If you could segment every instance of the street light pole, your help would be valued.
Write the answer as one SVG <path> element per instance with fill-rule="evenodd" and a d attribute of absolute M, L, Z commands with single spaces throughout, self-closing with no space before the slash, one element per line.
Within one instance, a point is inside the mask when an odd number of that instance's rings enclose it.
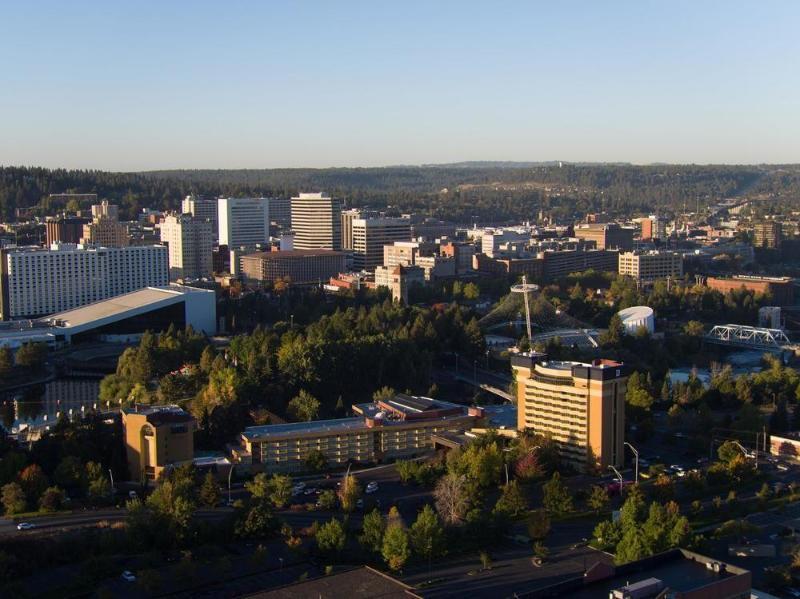
<path fill-rule="evenodd" d="M 113 498 L 115 491 L 113 475 L 111 468 L 109 468 L 109 472 L 111 484 L 111 490 L 112 498 Z"/>
<path fill-rule="evenodd" d="M 620 491 L 622 491 L 624 480 L 623 482 L 623 478 L 621 474 L 613 465 L 609 465 L 608 468 L 614 471 L 614 472 L 617 476 L 620 484 Z"/>
<path fill-rule="evenodd" d="M 635 455 L 635 481 L 637 485 L 639 481 L 639 453 L 637 449 L 633 447 L 633 445 L 628 442 L 624 442 L 624 445 L 628 446 Z"/>
<path fill-rule="evenodd" d="M 228 502 L 230 505 L 231 501 L 231 479 L 234 468 L 234 466 L 232 462 L 229 470 L 228 481 Z"/>

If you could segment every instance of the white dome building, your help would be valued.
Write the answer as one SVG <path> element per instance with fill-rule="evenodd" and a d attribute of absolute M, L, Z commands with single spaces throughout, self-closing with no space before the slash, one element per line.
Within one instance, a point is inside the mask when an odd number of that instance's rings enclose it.
<path fill-rule="evenodd" d="M 632 335 L 636 334 L 640 327 L 645 327 L 650 334 L 654 334 L 654 313 L 651 307 L 645 306 L 635 306 L 619 311 L 618 314 L 626 333 Z"/>

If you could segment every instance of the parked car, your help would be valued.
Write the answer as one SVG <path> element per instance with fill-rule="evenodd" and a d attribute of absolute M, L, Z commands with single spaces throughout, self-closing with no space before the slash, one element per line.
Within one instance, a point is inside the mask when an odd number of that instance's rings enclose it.
<path fill-rule="evenodd" d="M 17 529 L 21 531 L 28 530 L 35 528 L 35 525 L 31 523 L 26 522 L 22 522 L 17 525 Z"/>
<path fill-rule="evenodd" d="M 134 582 L 137 580 L 136 576 L 133 572 L 126 570 L 122 572 L 121 576 L 122 580 L 126 581 L 127 582 Z"/>
<path fill-rule="evenodd" d="M 371 494 L 369 493 L 373 493 L 377 491 L 379 487 L 377 482 L 373 481 L 369 483 L 368 484 L 366 488 L 366 493 Z"/>
<path fill-rule="evenodd" d="M 128 496 L 130 499 L 134 499 L 138 498 L 138 494 L 135 490 L 131 490 L 130 492 L 129 490 Z"/>

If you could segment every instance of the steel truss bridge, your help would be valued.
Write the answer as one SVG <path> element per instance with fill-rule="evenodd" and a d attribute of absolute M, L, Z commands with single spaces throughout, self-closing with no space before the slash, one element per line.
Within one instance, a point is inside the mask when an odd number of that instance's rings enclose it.
<path fill-rule="evenodd" d="M 794 348 L 790 340 L 781 329 L 772 329 L 733 324 L 715 325 L 705 336 L 706 342 L 722 345 L 780 352 Z"/>

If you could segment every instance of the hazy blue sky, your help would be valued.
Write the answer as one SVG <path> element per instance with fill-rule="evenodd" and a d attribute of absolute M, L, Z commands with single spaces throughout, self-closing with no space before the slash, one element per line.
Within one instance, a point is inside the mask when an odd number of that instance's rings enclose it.
<path fill-rule="evenodd" d="M 0 163 L 111 169 L 383 165 L 476 160 L 536 160 L 664 162 L 800 162 L 800 1 L 525 2 L 364 1 L 290 2 L 60 1 L 0 0 Z"/>

